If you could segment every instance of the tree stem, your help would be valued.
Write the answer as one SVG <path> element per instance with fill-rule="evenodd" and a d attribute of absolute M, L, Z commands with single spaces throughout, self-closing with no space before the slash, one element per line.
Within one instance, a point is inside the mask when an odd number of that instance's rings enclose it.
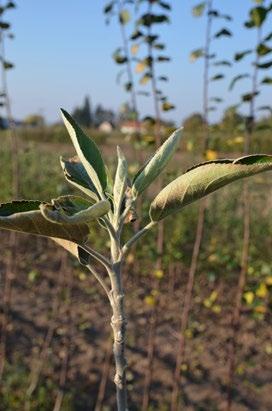
<path fill-rule="evenodd" d="M 127 401 L 126 378 L 126 370 L 127 364 L 125 356 L 125 345 L 126 321 L 124 303 L 124 294 L 121 276 L 121 263 L 119 262 L 114 264 L 110 276 L 112 285 L 111 296 L 111 303 L 113 314 L 111 321 L 114 341 L 113 346 L 113 351 L 115 362 L 116 371 L 114 381 L 116 386 L 117 406 L 118 411 L 127 411 Z"/>

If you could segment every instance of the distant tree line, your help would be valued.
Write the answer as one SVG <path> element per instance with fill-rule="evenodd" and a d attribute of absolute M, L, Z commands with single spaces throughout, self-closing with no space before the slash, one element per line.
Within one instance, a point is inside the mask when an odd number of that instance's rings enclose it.
<path fill-rule="evenodd" d="M 222 117 L 219 122 L 213 125 L 213 128 L 216 127 L 228 132 L 239 131 L 243 131 L 245 128 L 245 117 L 237 110 L 236 106 L 229 106 L 224 112 Z M 205 125 L 205 121 L 204 116 L 200 113 L 193 113 L 184 120 L 183 124 L 185 131 L 190 132 L 194 132 L 201 131 Z M 264 129 L 265 124 L 269 124 L 272 123 L 272 115 L 261 118 L 256 124 L 256 131 L 260 128 Z"/>
<path fill-rule="evenodd" d="M 90 102 L 88 95 L 84 99 L 83 104 L 75 108 L 72 114 L 75 120 L 82 126 L 87 128 L 92 127 L 97 127 L 104 122 L 108 122 L 115 126 L 117 119 L 117 115 L 112 111 L 114 110 L 104 108 L 101 104 L 97 105 L 93 111 Z"/>

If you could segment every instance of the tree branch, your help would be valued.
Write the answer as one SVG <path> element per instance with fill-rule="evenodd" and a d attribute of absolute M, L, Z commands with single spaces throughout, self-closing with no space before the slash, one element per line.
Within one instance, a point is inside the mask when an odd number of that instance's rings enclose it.
<path fill-rule="evenodd" d="M 106 283 L 102 277 L 91 265 L 87 265 L 87 267 L 89 270 L 94 276 L 100 284 L 104 290 L 110 302 L 110 290 L 107 286 Z"/>
<path fill-rule="evenodd" d="M 123 246 L 122 251 L 122 259 L 125 257 L 129 250 L 135 242 L 143 236 L 152 228 L 157 224 L 157 222 L 151 221 L 143 228 L 139 231 Z"/>

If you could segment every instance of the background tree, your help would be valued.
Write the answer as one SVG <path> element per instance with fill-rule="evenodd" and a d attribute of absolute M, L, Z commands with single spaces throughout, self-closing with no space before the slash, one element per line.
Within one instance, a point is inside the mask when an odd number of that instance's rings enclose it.
<path fill-rule="evenodd" d="M 192 132 L 201 131 L 205 125 L 205 120 L 202 114 L 200 113 L 194 113 L 189 116 L 183 121 L 183 126 L 185 131 Z"/>
<path fill-rule="evenodd" d="M 264 24 L 268 19 L 272 9 L 272 5 L 266 7 L 265 1 L 257 0 L 257 5 L 249 10 L 249 18 L 244 25 L 247 29 L 256 29 L 256 45 L 255 49 L 249 49 L 235 54 L 234 59 L 237 63 L 247 56 L 253 53 L 252 71 L 247 73 L 240 73 L 233 78 L 230 84 L 230 90 L 232 90 L 236 82 L 248 78 L 251 83 L 251 89 L 241 96 L 241 104 L 249 104 L 248 114 L 245 118 L 244 154 L 248 154 L 251 150 L 251 142 L 256 120 L 256 100 L 260 93 L 263 85 L 272 84 L 272 78 L 265 76 L 260 82 L 258 78 L 259 71 L 269 69 L 272 65 L 272 61 L 261 62 L 272 52 L 272 48 L 268 45 L 272 38 L 272 34 L 270 31 L 267 35 L 263 35 L 263 28 Z M 228 356 L 228 390 L 226 410 L 231 411 L 232 403 L 238 340 L 240 329 L 240 323 L 243 295 L 246 285 L 249 261 L 250 253 L 250 223 L 251 201 L 248 184 L 246 181 L 243 188 L 243 204 L 244 210 L 243 233 L 243 242 L 241 260 L 241 266 L 234 307 L 232 314 L 231 325 L 231 335 Z"/>
<path fill-rule="evenodd" d="M 237 107 L 236 106 L 232 106 L 227 108 L 224 112 L 220 123 L 220 128 L 224 131 L 228 131 L 226 132 L 232 133 L 236 131 L 241 128 L 244 124 L 244 117 L 237 111 Z"/>
<path fill-rule="evenodd" d="M 135 121 L 135 128 L 139 134 L 139 126 L 138 122 L 139 118 L 137 95 L 133 71 L 133 55 L 137 53 L 137 48 L 130 46 L 130 42 L 126 27 L 132 18 L 132 14 L 129 8 L 134 5 L 135 1 L 133 0 L 115 0 L 108 2 L 104 8 L 104 12 L 107 18 L 107 24 L 113 16 L 117 16 L 122 42 L 122 46 L 117 48 L 113 54 L 113 58 L 116 64 L 120 66 L 125 66 L 125 69 L 120 70 L 117 76 L 117 81 L 120 82 L 124 74 L 126 74 L 126 80 L 123 84 L 125 91 L 129 93 L 130 97 L 130 101 L 129 105 L 133 114 L 131 119 Z"/>
<path fill-rule="evenodd" d="M 91 127 L 93 125 L 93 121 L 91 109 L 90 101 L 88 96 L 86 96 L 84 100 L 83 105 L 75 108 L 75 110 L 73 112 L 73 116 L 80 125 L 87 128 Z"/>
<path fill-rule="evenodd" d="M 151 98 L 153 103 L 154 117 L 154 126 L 155 144 L 158 149 L 162 141 L 161 116 L 161 111 L 169 111 L 175 109 L 174 105 L 170 103 L 168 98 L 159 87 L 159 83 L 168 81 L 168 77 L 164 73 L 158 74 L 160 64 L 171 61 L 170 57 L 165 54 L 166 46 L 160 36 L 159 29 L 155 33 L 155 28 L 161 25 L 170 23 L 170 17 L 171 7 L 170 3 L 162 1 L 143 0 L 137 2 L 137 18 L 134 31 L 130 38 L 133 42 L 133 47 L 136 51 L 134 59 L 136 63 L 135 67 L 135 71 L 141 76 L 139 81 L 140 85 L 145 87 L 150 86 L 150 92 L 141 89 L 138 93 Z M 149 319 L 150 326 L 149 331 L 147 354 L 147 363 L 145 375 L 142 410 L 146 411 L 149 405 L 150 389 L 153 371 L 153 364 L 155 348 L 155 339 L 157 324 L 157 308 L 156 304 L 152 307 Z M 155 252 L 156 256 L 155 269 L 160 272 L 163 270 L 164 227 L 160 222 L 156 243 L 156 248 Z M 152 289 L 158 290 L 158 280 L 155 276 L 153 279 Z M 161 181 L 159 179 L 157 189 L 161 187 Z"/>
<path fill-rule="evenodd" d="M 26 116 L 24 120 L 23 121 L 24 125 L 34 127 L 43 127 L 45 124 L 45 120 L 43 116 L 39 114 L 31 114 L 27 116 Z"/>
<path fill-rule="evenodd" d="M 106 109 L 100 104 L 98 104 L 95 109 L 94 112 L 93 119 L 95 127 L 98 127 L 101 123 L 105 122 L 109 122 L 114 125 L 116 122 L 116 116 L 114 112 L 110 109 Z"/>
<path fill-rule="evenodd" d="M 14 64 L 6 59 L 6 40 L 14 37 L 11 31 L 11 24 L 5 20 L 6 12 L 15 8 L 16 4 L 11 1 L 6 2 L 3 4 L 0 0 L 0 51 L 1 73 L 1 95 L 0 93 L 1 102 L 7 121 L 9 136 L 11 147 L 11 178 L 12 182 L 11 187 L 12 193 L 15 199 L 19 197 L 19 170 L 18 147 L 18 140 L 10 100 L 7 76 L 7 72 L 14 67 Z M 4 280 L 3 303 L 3 312 L 1 328 L 0 343 L 0 382 L 2 379 L 4 370 L 6 363 L 6 350 L 9 326 L 10 324 L 10 312 L 12 289 L 12 281 L 16 272 L 16 259 L 17 237 L 15 233 L 11 233 L 9 237 L 9 245 L 10 253 L 6 260 L 6 267 Z"/>
<path fill-rule="evenodd" d="M 216 69 L 222 66 L 227 67 L 232 64 L 227 60 L 218 60 L 217 55 L 211 49 L 212 42 L 222 38 L 228 38 L 232 36 L 232 32 L 225 26 L 221 27 L 212 33 L 214 20 L 223 20 L 228 22 L 232 20 L 231 16 L 221 13 L 218 9 L 214 9 L 214 0 L 209 0 L 200 3 L 193 7 L 192 14 L 196 17 L 201 17 L 206 11 L 206 28 L 205 45 L 191 52 L 190 56 L 192 63 L 200 58 L 204 58 L 203 82 L 203 126 L 204 133 L 202 146 L 203 148 L 203 156 L 210 160 L 216 158 L 216 154 L 209 150 L 210 136 L 209 113 L 216 110 L 218 104 L 224 101 L 220 96 L 210 96 L 210 83 L 216 81 L 220 81 L 225 78 L 225 74 L 217 71 L 211 77 L 211 63 Z M 171 411 L 177 411 L 179 408 L 179 395 L 181 383 L 181 366 L 184 361 L 186 338 L 186 330 L 188 326 L 196 271 L 197 271 L 200 249 L 202 241 L 204 229 L 206 206 L 206 199 L 201 202 L 199 209 L 195 238 L 189 271 L 185 297 L 181 317 L 179 342 L 177 351 L 175 368 L 173 382 L 171 404 Z"/>

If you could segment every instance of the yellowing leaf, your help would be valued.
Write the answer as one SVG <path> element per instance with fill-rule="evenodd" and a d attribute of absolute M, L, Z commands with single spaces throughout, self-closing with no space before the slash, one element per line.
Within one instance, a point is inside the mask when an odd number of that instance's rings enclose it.
<path fill-rule="evenodd" d="M 138 73 L 138 74 L 143 72 L 145 69 L 147 65 L 146 64 L 144 61 L 139 61 L 141 62 L 138 62 L 135 68 L 136 73 Z"/>
<path fill-rule="evenodd" d="M 247 304 L 250 305 L 253 303 L 255 296 L 253 292 L 252 291 L 248 291 L 246 292 L 245 292 L 243 296 Z"/>
<path fill-rule="evenodd" d="M 220 314 L 222 310 L 221 306 L 218 304 L 216 304 L 212 306 L 212 311 L 217 314 Z"/>
<path fill-rule="evenodd" d="M 153 273 L 155 277 L 159 279 L 163 278 L 164 274 L 163 270 L 159 269 L 156 269 Z"/>
<path fill-rule="evenodd" d="M 154 296 L 150 295 L 149 295 L 145 297 L 145 303 L 148 305 L 153 307 L 154 305 L 155 307 L 156 300 Z"/>
<path fill-rule="evenodd" d="M 271 275 L 267 277 L 266 277 L 265 281 L 268 286 L 272 286 L 272 275 Z"/>
<path fill-rule="evenodd" d="M 134 256 L 131 252 L 129 255 L 128 253 L 126 260 L 128 264 L 133 264 L 135 259 L 134 260 Z"/>
<path fill-rule="evenodd" d="M 138 53 L 139 49 L 139 45 L 137 44 L 135 44 L 131 46 L 131 53 L 132 55 L 136 55 Z"/>
<path fill-rule="evenodd" d="M 187 151 L 191 152 L 192 151 L 194 146 L 192 141 L 188 141 L 186 145 Z"/>
<path fill-rule="evenodd" d="M 141 77 L 140 82 L 141 85 L 143 85 L 147 84 L 150 80 L 151 79 L 150 75 L 146 74 L 145 75 Z"/>
<path fill-rule="evenodd" d="M 169 102 L 163 102 L 162 105 L 162 110 L 165 111 L 169 111 L 175 109 L 175 106 Z"/>
<path fill-rule="evenodd" d="M 124 25 L 128 23 L 129 22 L 131 18 L 130 14 L 128 10 L 125 9 L 123 10 L 119 13 L 119 17 L 120 23 Z"/>
<path fill-rule="evenodd" d="M 244 143 L 244 137 L 242 136 L 238 136 L 234 138 L 233 141 L 235 144 L 239 144 Z"/>
<path fill-rule="evenodd" d="M 265 314 L 267 310 L 267 308 L 265 306 L 261 305 L 258 306 L 254 308 L 256 309 L 254 309 L 256 313 L 263 314 Z"/>
<path fill-rule="evenodd" d="M 209 298 L 210 298 L 211 301 L 214 302 L 217 300 L 218 296 L 218 292 L 216 291 L 212 291 L 212 292 Z"/>
<path fill-rule="evenodd" d="M 207 308 L 211 308 L 212 304 L 212 300 L 211 302 L 210 298 L 206 298 L 203 302 L 203 305 Z"/>
<path fill-rule="evenodd" d="M 272 355 L 272 344 L 268 343 L 267 345 L 266 343 L 265 350 L 265 351 L 268 355 Z"/>
<path fill-rule="evenodd" d="M 188 338 L 192 338 L 193 336 L 192 330 L 188 328 L 185 330 L 185 336 Z"/>
<path fill-rule="evenodd" d="M 212 263 L 213 263 L 217 261 L 218 261 L 218 256 L 215 254 L 211 254 L 210 256 L 209 254 L 208 261 Z"/>
<path fill-rule="evenodd" d="M 79 280 L 81 281 L 85 281 L 87 277 L 85 273 L 84 272 L 80 272 L 78 275 Z"/>
<path fill-rule="evenodd" d="M 214 150 L 208 149 L 207 151 L 206 149 L 205 156 L 206 160 L 211 161 L 209 160 L 214 160 L 218 157 L 218 153 Z"/>
<path fill-rule="evenodd" d="M 267 296 L 268 292 L 268 291 L 267 287 L 265 283 L 261 283 L 256 291 L 256 296 L 258 296 L 260 298 L 265 298 Z"/>

